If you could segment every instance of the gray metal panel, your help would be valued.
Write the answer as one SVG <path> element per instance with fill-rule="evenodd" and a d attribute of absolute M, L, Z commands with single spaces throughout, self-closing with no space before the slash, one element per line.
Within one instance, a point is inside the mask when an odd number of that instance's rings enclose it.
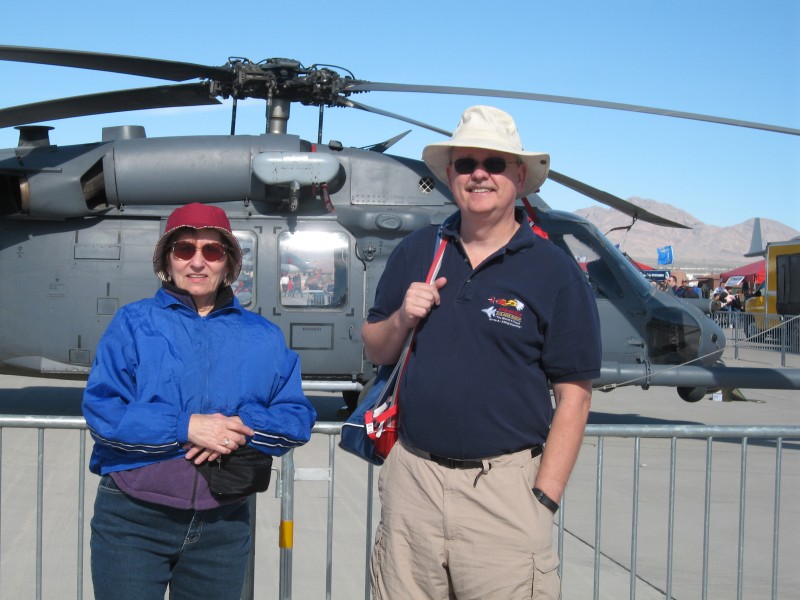
<path fill-rule="evenodd" d="M 289 344 L 292 349 L 299 350 L 328 350 L 333 348 L 334 325 L 321 323 L 317 324 L 291 323 L 290 328 Z"/>
<path fill-rule="evenodd" d="M 76 245 L 74 248 L 74 259 L 119 260 L 121 257 L 121 249 L 119 245 Z"/>

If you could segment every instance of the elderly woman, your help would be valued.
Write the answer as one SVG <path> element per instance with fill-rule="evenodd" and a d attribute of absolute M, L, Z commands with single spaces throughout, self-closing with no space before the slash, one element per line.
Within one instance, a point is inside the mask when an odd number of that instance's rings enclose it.
<path fill-rule="evenodd" d="M 168 585 L 171 598 L 240 599 L 251 542 L 248 496 L 215 494 L 200 471 L 209 463 L 225 469 L 226 457 L 245 445 L 268 456 L 279 456 L 309 440 L 316 413 L 302 392 L 298 356 L 286 347 L 281 331 L 266 319 L 243 309 L 230 289 L 241 268 L 242 252 L 223 210 L 194 202 L 173 211 L 153 255 L 154 272 L 164 282 L 154 297 L 126 305 L 116 313 L 100 343 L 84 395 L 83 412 L 95 443 L 90 462 L 91 471 L 101 475 L 92 522 L 91 561 L 95 597 L 99 600 L 162 600 Z"/>

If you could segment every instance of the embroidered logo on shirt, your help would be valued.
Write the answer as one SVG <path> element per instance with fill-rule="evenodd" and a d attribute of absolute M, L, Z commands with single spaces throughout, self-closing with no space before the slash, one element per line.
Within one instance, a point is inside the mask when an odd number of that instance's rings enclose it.
<path fill-rule="evenodd" d="M 487 308 L 481 309 L 487 316 L 490 321 L 510 326 L 517 328 L 521 328 L 522 315 L 525 307 L 524 303 L 516 299 L 505 299 L 492 297 L 487 300 L 492 304 Z"/>

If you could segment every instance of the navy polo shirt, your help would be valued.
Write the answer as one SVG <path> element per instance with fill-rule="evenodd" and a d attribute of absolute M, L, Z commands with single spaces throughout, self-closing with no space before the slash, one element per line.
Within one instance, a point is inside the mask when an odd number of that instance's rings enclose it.
<path fill-rule="evenodd" d="M 473 270 L 460 244 L 457 219 L 453 228 L 442 228 L 449 240 L 438 277 L 447 277 L 447 284 L 440 290 L 441 302 L 418 327 L 413 352 L 400 387 L 400 430 L 402 439 L 413 446 L 433 454 L 458 459 L 483 458 L 517 451 L 545 442 L 553 414 L 548 384 L 598 378 L 601 360 L 600 332 L 596 303 L 588 283 L 572 257 L 525 226 L 519 228 L 509 243 Z M 400 307 L 410 283 L 425 280 L 436 247 L 437 227 L 432 225 L 405 238 L 391 254 L 376 291 L 375 305 L 368 313 L 368 322 L 378 322 L 387 318 Z"/>

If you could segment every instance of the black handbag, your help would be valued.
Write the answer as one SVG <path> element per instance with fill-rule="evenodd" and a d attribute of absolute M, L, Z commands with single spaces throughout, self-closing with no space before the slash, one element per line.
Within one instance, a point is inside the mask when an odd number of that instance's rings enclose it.
<path fill-rule="evenodd" d="M 207 461 L 197 466 L 199 472 L 208 482 L 212 495 L 221 499 L 232 497 L 243 497 L 254 493 L 266 491 L 270 484 L 273 457 L 263 453 L 247 444 L 229 454 L 220 456 L 216 461 Z"/>

